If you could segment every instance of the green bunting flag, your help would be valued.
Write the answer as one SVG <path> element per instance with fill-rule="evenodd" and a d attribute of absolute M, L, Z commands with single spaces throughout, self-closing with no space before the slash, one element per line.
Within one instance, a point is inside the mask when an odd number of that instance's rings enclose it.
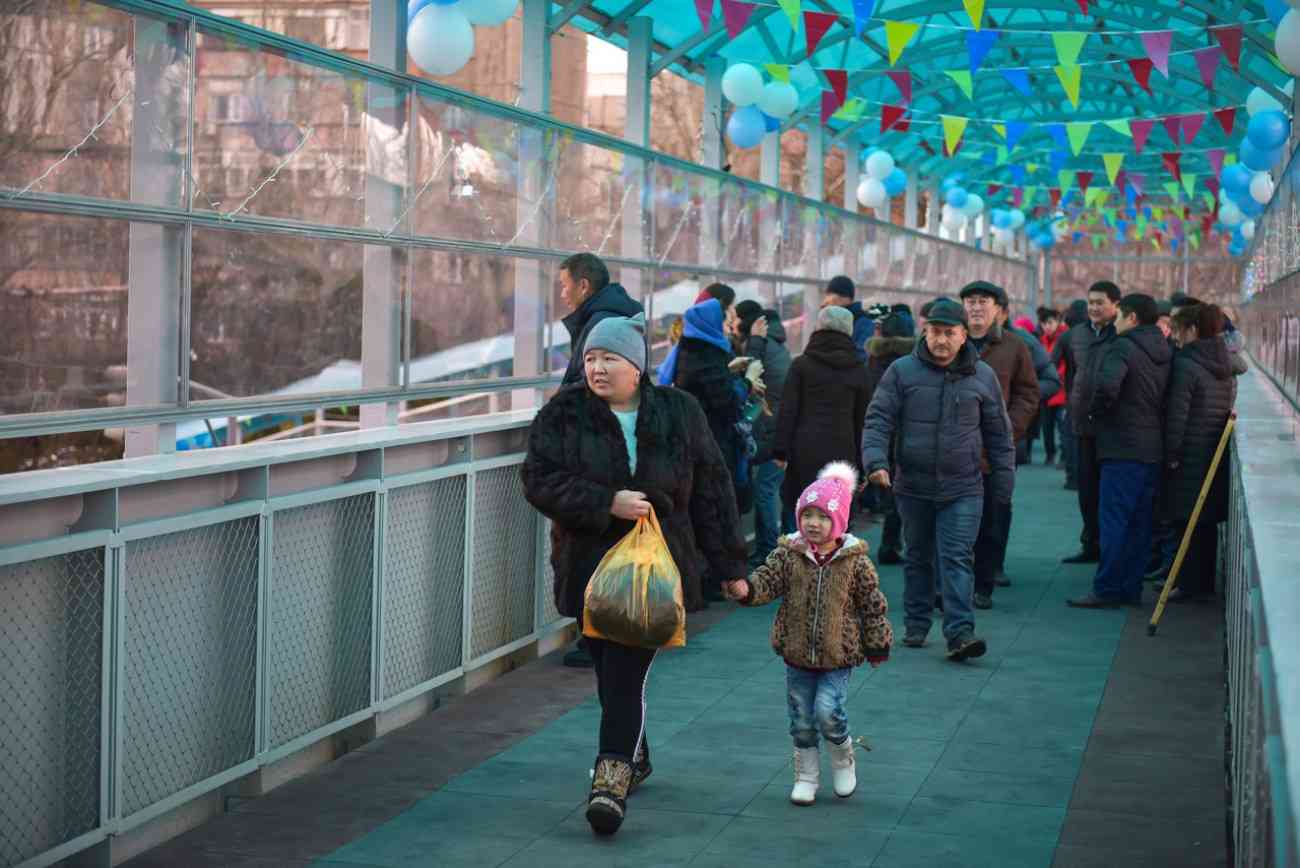
<path fill-rule="evenodd" d="M 1074 155 L 1078 156 L 1082 150 L 1091 132 L 1093 124 L 1090 122 L 1072 122 L 1067 124 L 1067 135 Z"/>
<path fill-rule="evenodd" d="M 1180 184 L 1176 181 L 1163 183 L 1163 188 L 1171 198 L 1176 202 L 1179 197 Z"/>
<path fill-rule="evenodd" d="M 780 64 L 771 63 L 764 64 L 764 68 L 775 81 L 786 83 L 790 83 L 790 66 L 786 64 Z"/>
<path fill-rule="evenodd" d="M 1068 190 L 1073 187 L 1076 175 L 1075 171 L 1069 170 L 1060 170 L 1058 173 L 1058 184 L 1062 190 Z"/>
<path fill-rule="evenodd" d="M 944 132 L 946 146 L 949 154 L 955 153 L 957 145 L 961 142 L 968 123 L 968 118 L 940 115 Z"/>
<path fill-rule="evenodd" d="M 1081 50 L 1089 34 L 1082 32 L 1054 32 L 1052 36 L 1059 63 L 1067 67 L 1076 65 Z"/>
<path fill-rule="evenodd" d="M 1197 174 L 1193 173 L 1184 173 L 1182 180 L 1184 189 L 1189 197 L 1193 197 Z"/>
<path fill-rule="evenodd" d="M 1124 119 L 1118 120 L 1109 120 L 1104 122 L 1106 126 L 1123 136 L 1130 138 L 1133 136 L 1129 125 L 1129 121 Z"/>
<path fill-rule="evenodd" d="M 984 12 L 985 0 L 963 0 L 963 5 L 970 19 L 975 30 L 978 31 L 982 28 L 982 21 Z"/>
<path fill-rule="evenodd" d="M 801 6 L 800 0 L 778 0 L 778 4 L 790 21 L 792 31 L 797 32 L 800 18 Z"/>
<path fill-rule="evenodd" d="M 1078 108 L 1082 71 L 1080 66 L 1074 66 L 1059 65 L 1054 67 L 1057 76 L 1070 101 L 1073 108 Z"/>
<path fill-rule="evenodd" d="M 973 99 L 973 81 L 971 73 L 965 70 L 948 70 L 944 73 L 951 78 L 959 87 L 968 99 Z"/>
<path fill-rule="evenodd" d="M 1109 182 L 1114 185 L 1125 158 L 1124 153 L 1105 153 L 1102 155 Z"/>
<path fill-rule="evenodd" d="M 908 44 L 914 37 L 920 28 L 920 25 L 912 22 L 884 21 L 890 66 L 894 66 Z"/>

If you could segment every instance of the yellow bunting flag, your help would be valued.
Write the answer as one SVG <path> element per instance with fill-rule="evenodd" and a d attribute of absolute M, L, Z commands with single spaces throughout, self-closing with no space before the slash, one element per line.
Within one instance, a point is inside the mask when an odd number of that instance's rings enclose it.
<path fill-rule="evenodd" d="M 1067 124 L 1067 133 L 1073 154 L 1077 156 L 1080 154 L 1090 134 L 1093 124 L 1090 122 L 1071 122 Z"/>
<path fill-rule="evenodd" d="M 996 123 L 992 125 L 994 130 L 1005 140 L 1007 136 L 1007 132 L 1006 125 L 1001 123 Z"/>
<path fill-rule="evenodd" d="M 801 8 L 801 4 L 800 0 L 778 0 L 779 5 L 790 21 L 792 30 L 797 32 L 799 23 Z"/>
<path fill-rule="evenodd" d="M 764 64 L 764 68 L 772 78 L 773 80 L 786 83 L 790 83 L 790 65 L 784 64 L 768 63 L 770 64 Z"/>
<path fill-rule="evenodd" d="M 858 98 L 854 98 L 849 100 L 832 115 L 833 118 L 843 120 L 861 120 L 865 113 L 866 104 L 865 100 Z"/>
<path fill-rule="evenodd" d="M 969 17 L 975 30 L 980 30 L 982 26 L 982 20 L 984 12 L 985 0 L 963 0 L 963 5 L 967 14 Z"/>
<path fill-rule="evenodd" d="M 1236 164 L 1238 161 L 1237 155 L 1233 154 L 1226 154 L 1224 160 L 1224 165 L 1227 166 Z"/>
<path fill-rule="evenodd" d="M 1040 168 L 1040 164 L 1033 163 L 1029 163 L 1025 166 L 1030 175 L 1037 173 Z"/>
<path fill-rule="evenodd" d="M 1130 138 L 1133 136 L 1129 125 L 1129 121 L 1124 119 L 1118 120 L 1109 120 L 1104 122 L 1106 126 L 1123 136 Z"/>
<path fill-rule="evenodd" d="M 1081 32 L 1054 32 L 1052 36 L 1059 62 L 1063 66 L 1073 66 L 1077 64 L 1078 56 L 1089 34 Z"/>
<path fill-rule="evenodd" d="M 1080 66 L 1061 66 L 1057 65 L 1054 69 L 1073 107 L 1077 109 L 1078 105 L 1082 71 Z"/>
<path fill-rule="evenodd" d="M 945 143 L 949 154 L 954 153 L 957 146 L 961 141 L 968 123 L 968 118 L 940 115 L 944 131 Z"/>
<path fill-rule="evenodd" d="M 1064 191 L 1072 188 L 1075 181 L 1076 173 L 1071 170 L 1060 170 L 1058 173 L 1058 186 Z"/>
<path fill-rule="evenodd" d="M 1124 153 L 1105 153 L 1102 155 L 1109 182 L 1114 185 L 1125 158 Z"/>
<path fill-rule="evenodd" d="M 1198 176 L 1194 173 L 1184 173 L 1182 177 L 1183 186 L 1188 196 L 1190 197 L 1194 195 L 1195 182 Z"/>
<path fill-rule="evenodd" d="M 920 25 L 912 22 L 885 21 L 886 38 L 889 55 L 890 66 L 894 66 L 907 45 L 914 37 L 920 28 Z"/>
<path fill-rule="evenodd" d="M 959 87 L 968 99 L 973 99 L 973 82 L 971 73 L 966 70 L 949 70 L 944 73 L 951 78 Z"/>

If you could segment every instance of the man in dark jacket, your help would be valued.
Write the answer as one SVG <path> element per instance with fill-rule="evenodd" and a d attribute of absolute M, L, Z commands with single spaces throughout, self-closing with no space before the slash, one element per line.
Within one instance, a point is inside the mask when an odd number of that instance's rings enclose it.
<path fill-rule="evenodd" d="M 1015 442 L 1024 439 L 1037 412 L 1039 401 L 1039 386 L 1029 348 L 1017 335 L 1003 329 L 1000 322 L 1008 306 L 1008 299 L 1002 287 L 985 281 L 976 281 L 964 286 L 960 293 L 969 321 L 970 343 L 996 374 L 1005 400 Z M 1003 503 L 993 499 L 993 486 L 986 483 L 979 535 L 975 546 L 974 601 L 976 608 L 987 609 L 992 607 L 992 597 L 998 574 L 1004 562 L 1012 518 L 1010 501 Z"/>
<path fill-rule="evenodd" d="M 867 360 L 866 343 L 873 336 L 875 327 L 874 321 L 866 312 L 860 302 L 854 301 L 856 289 L 854 282 L 846 275 L 839 275 L 832 278 L 828 283 L 821 307 L 837 306 L 846 308 L 853 316 L 853 332 L 852 339 L 861 362 L 865 365 Z"/>
<path fill-rule="evenodd" d="M 585 377 L 583 361 L 585 337 L 597 323 L 608 317 L 631 317 L 644 312 L 642 305 L 630 297 L 620 284 L 610 283 L 608 269 L 600 258 L 590 253 L 578 253 L 567 258 L 560 264 L 559 275 L 562 302 L 573 311 L 562 320 L 570 336 L 570 358 L 562 383 L 566 385 L 583 382 Z"/>
<path fill-rule="evenodd" d="M 1173 353 L 1157 325 L 1158 309 L 1154 298 L 1143 294 L 1131 294 L 1120 300 L 1116 339 L 1104 348 L 1082 400 L 1095 433 L 1096 451 L 1101 468 L 1100 503 L 1101 552 L 1091 594 L 1067 601 L 1072 606 L 1082 608 L 1112 608 L 1128 603 L 1140 603 L 1142 578 L 1151 540 L 1154 494 L 1164 455 L 1163 419 L 1165 395 Z"/>
<path fill-rule="evenodd" d="M 867 400 L 868 404 L 886 371 L 897 360 L 911 355 L 916 347 L 913 324 L 910 314 L 895 311 L 879 323 L 878 334 L 868 341 L 867 348 L 869 357 L 867 366 L 868 382 Z M 878 494 L 877 507 L 885 516 L 880 549 L 876 552 L 876 562 L 885 565 L 896 565 L 902 563 L 901 520 L 892 491 L 881 487 Z M 892 459 L 895 447 L 891 447 L 890 454 Z"/>
<path fill-rule="evenodd" d="M 1115 321 L 1121 294 L 1119 287 L 1110 281 L 1099 281 L 1090 286 L 1088 293 L 1088 321 L 1070 329 L 1053 350 L 1053 362 L 1065 359 L 1069 384 L 1068 413 L 1075 436 L 1076 452 L 1076 478 L 1079 504 L 1083 527 L 1080 538 L 1082 548 L 1077 554 L 1064 558 L 1063 562 L 1073 564 L 1096 563 L 1100 555 L 1099 505 L 1100 491 L 1100 467 L 1097 455 L 1095 426 L 1088 416 L 1088 408 L 1085 396 L 1092 394 L 1091 382 L 1107 345 L 1116 338 Z"/>
<path fill-rule="evenodd" d="M 756 543 L 750 562 L 751 570 L 761 565 L 776 546 L 781 530 L 781 487 L 785 472 L 774 459 L 773 453 L 778 413 L 792 358 L 786 346 L 786 333 L 777 311 L 763 309 L 756 301 L 746 300 L 736 305 L 738 334 L 742 344 L 742 354 L 762 363 L 766 411 L 755 420 L 753 432 L 758 450 L 751 463 Z"/>
<path fill-rule="evenodd" d="M 1053 343 L 1051 358 L 1063 372 L 1064 397 L 1058 425 L 1065 462 L 1066 477 L 1064 488 L 1070 491 L 1078 492 L 1077 473 L 1078 450 L 1068 403 L 1076 370 L 1067 362 L 1064 351 L 1058 352 L 1057 348 L 1063 343 L 1065 335 L 1061 333 Z M 1086 300 L 1077 299 L 1067 308 L 1064 318 L 1065 331 L 1088 322 L 1088 304 Z"/>
<path fill-rule="evenodd" d="M 967 315 L 962 305 L 944 299 L 930 307 L 925 333 L 912 354 L 889 365 L 869 406 L 863 440 L 863 464 L 873 484 L 893 488 L 902 520 L 905 545 L 905 646 L 923 647 L 929 630 L 937 578 L 943 594 L 943 615 L 948 659 L 963 660 L 985 654 L 986 643 L 975 636 L 972 608 L 974 553 L 986 485 L 991 486 L 995 503 L 1010 504 L 1014 487 L 1014 449 L 1009 420 L 996 373 L 982 361 L 967 340 Z M 980 466 L 986 453 L 992 472 L 986 475 Z M 890 448 L 896 437 L 897 451 L 891 459 Z"/>

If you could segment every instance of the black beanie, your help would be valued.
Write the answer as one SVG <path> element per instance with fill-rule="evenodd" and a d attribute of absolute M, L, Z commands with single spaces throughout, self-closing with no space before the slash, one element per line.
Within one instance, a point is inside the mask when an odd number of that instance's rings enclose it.
<path fill-rule="evenodd" d="M 763 308 L 758 302 L 751 300 L 745 300 L 736 305 L 735 310 L 738 317 L 740 330 L 745 334 L 749 333 L 754 322 L 763 315 Z"/>
<path fill-rule="evenodd" d="M 837 275 L 831 279 L 827 285 L 826 292 L 835 295 L 851 299 L 855 297 L 855 284 L 850 278 L 844 275 Z"/>

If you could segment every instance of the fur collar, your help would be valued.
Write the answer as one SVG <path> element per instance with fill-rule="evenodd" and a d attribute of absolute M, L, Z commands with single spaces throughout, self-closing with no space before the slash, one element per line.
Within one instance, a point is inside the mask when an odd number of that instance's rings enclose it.
<path fill-rule="evenodd" d="M 797 531 L 789 535 L 781 538 L 778 542 L 778 546 L 783 546 L 806 557 L 815 563 L 815 558 L 810 545 L 802 537 L 801 533 Z M 864 553 L 867 549 L 867 543 L 850 533 L 846 533 L 843 539 L 843 543 L 831 558 L 832 563 L 845 555 L 857 553 L 861 549 Z"/>

